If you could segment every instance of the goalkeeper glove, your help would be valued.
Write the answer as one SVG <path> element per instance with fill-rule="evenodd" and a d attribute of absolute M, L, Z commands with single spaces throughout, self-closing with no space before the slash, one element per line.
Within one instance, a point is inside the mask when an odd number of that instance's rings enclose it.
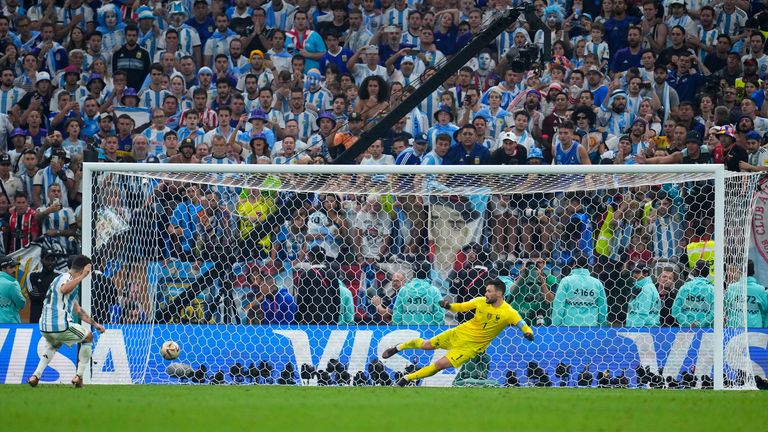
<path fill-rule="evenodd" d="M 532 342 L 534 339 L 534 334 L 532 333 L 525 333 L 524 336 L 527 340 Z"/>
<path fill-rule="evenodd" d="M 441 307 L 448 310 L 450 307 L 451 303 L 447 300 L 441 300 L 439 303 L 440 307 Z"/>

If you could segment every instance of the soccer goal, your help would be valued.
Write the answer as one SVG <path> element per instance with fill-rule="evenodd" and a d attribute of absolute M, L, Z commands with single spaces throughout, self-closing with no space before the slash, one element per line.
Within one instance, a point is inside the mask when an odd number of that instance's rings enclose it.
<path fill-rule="evenodd" d="M 383 350 L 415 337 L 429 338 L 473 318 L 471 312 L 454 314 L 439 307 L 441 298 L 461 303 L 484 295 L 487 280 L 500 279 L 506 285 L 505 299 L 532 327 L 536 337 L 532 343 L 511 327 L 459 370 L 448 369 L 418 384 L 429 386 L 463 385 L 751 389 L 768 366 L 768 360 L 749 351 L 765 345 L 766 335 L 749 304 L 748 286 L 758 283 L 747 260 L 754 197 L 759 176 L 729 173 L 717 165 L 619 166 L 437 166 L 197 165 L 87 163 L 83 175 L 83 248 L 101 274 L 83 285 L 82 305 L 109 328 L 95 343 L 91 383 L 250 383 L 300 385 L 389 385 L 402 374 L 441 358 L 446 351 L 405 351 L 383 360 Z M 164 341 L 178 342 L 182 352 L 170 362 L 159 354 Z"/>

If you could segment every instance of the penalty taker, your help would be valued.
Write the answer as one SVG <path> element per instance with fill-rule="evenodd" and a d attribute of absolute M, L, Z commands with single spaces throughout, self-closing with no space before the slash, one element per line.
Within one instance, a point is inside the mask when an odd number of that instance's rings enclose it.
<path fill-rule="evenodd" d="M 493 278 L 485 283 L 485 297 L 478 297 L 463 303 L 451 303 L 442 299 L 440 306 L 455 313 L 475 311 L 474 317 L 454 328 L 447 330 L 428 340 L 417 338 L 387 349 L 381 354 L 384 359 L 389 358 L 397 353 L 407 349 L 421 349 L 425 350 L 444 349 L 449 351 L 446 356 L 398 380 L 397 385 L 402 387 L 413 381 L 432 376 L 444 369 L 451 367 L 458 369 L 461 365 L 485 351 L 492 341 L 509 325 L 518 327 L 528 341 L 533 341 L 534 337 L 533 331 L 516 310 L 503 300 L 505 285 L 503 281 Z"/>

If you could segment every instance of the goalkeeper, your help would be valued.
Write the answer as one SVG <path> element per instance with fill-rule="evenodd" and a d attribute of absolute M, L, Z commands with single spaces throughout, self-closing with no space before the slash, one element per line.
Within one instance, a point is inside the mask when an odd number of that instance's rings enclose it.
<path fill-rule="evenodd" d="M 440 301 L 440 306 L 453 312 L 460 312 L 475 311 L 474 317 L 454 328 L 447 330 L 428 340 L 417 338 L 387 349 L 381 354 L 384 359 L 391 357 L 395 354 L 406 349 L 422 349 L 426 350 L 443 349 L 448 350 L 447 355 L 436 362 L 408 375 L 398 380 L 397 385 L 404 386 L 411 382 L 434 375 L 441 370 L 451 367 L 458 368 L 467 361 L 484 352 L 493 339 L 497 336 L 509 325 L 519 326 L 528 341 L 532 341 L 534 337 L 532 330 L 521 317 L 519 313 L 503 300 L 505 285 L 501 280 L 493 279 L 485 283 L 485 298 L 479 297 L 463 303 L 450 303 L 446 300 Z"/>

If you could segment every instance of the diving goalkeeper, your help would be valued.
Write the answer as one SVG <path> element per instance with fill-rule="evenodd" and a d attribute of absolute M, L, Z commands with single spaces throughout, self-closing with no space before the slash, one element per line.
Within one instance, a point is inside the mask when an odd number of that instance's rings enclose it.
<path fill-rule="evenodd" d="M 494 279 L 486 282 L 485 298 L 479 297 L 463 303 L 450 303 L 445 300 L 440 301 L 440 306 L 453 312 L 464 312 L 475 310 L 474 317 L 454 328 L 447 330 L 428 340 L 417 338 L 387 349 L 381 354 L 384 359 L 391 357 L 395 354 L 406 349 L 422 349 L 426 350 L 443 349 L 448 350 L 447 355 L 436 362 L 408 375 L 398 380 L 397 385 L 404 386 L 411 382 L 434 375 L 441 370 L 451 367 L 458 368 L 469 360 L 485 351 L 493 339 L 497 336 L 509 325 L 514 325 L 521 329 L 526 339 L 533 341 L 534 335 L 531 329 L 522 318 L 519 313 L 503 300 L 505 285 L 501 280 Z"/>

